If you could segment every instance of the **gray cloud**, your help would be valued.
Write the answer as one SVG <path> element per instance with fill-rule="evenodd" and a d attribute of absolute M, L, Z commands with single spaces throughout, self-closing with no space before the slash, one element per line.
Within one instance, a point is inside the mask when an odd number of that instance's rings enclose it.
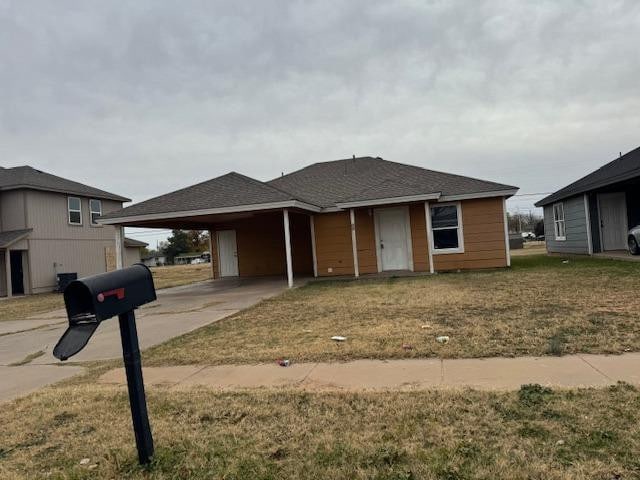
<path fill-rule="evenodd" d="M 640 4 L 635 1 L 349 1 L 163 1 L 0 1 L 0 163 L 6 166 L 28 164 L 141 200 L 233 169 L 265 180 L 312 162 L 367 154 L 518 185 L 526 192 L 545 192 L 557 188 L 638 144 L 640 121 Z M 532 199 L 518 199 L 510 204 L 527 208 Z"/>

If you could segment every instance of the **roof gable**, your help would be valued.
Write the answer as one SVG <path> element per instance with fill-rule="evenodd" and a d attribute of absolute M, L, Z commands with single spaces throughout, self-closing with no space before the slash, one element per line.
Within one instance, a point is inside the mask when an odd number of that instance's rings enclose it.
<path fill-rule="evenodd" d="M 606 164 L 595 171 L 557 191 L 536 203 L 536 206 L 544 206 L 557 201 L 577 195 L 585 193 L 591 190 L 599 188 L 635 177 L 640 176 L 640 147 L 637 148 Z"/>
<path fill-rule="evenodd" d="M 0 167 L 0 190 L 11 190 L 24 188 L 78 195 L 82 196 L 113 200 L 123 202 L 127 202 L 131 201 L 130 199 L 77 182 L 60 177 L 41 171 L 29 166 L 21 166 L 9 168 Z"/>

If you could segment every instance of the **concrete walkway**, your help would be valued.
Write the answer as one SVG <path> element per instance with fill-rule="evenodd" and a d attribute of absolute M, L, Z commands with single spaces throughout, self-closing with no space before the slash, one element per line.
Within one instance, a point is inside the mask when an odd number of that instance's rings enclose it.
<path fill-rule="evenodd" d="M 267 387 L 289 387 L 313 390 L 406 390 L 468 387 L 486 390 L 510 390 L 519 389 L 521 385 L 531 383 L 557 387 L 601 387 L 613 384 L 620 380 L 634 384 L 640 384 L 640 352 L 617 356 L 597 355 L 577 355 L 561 357 L 533 357 L 447 360 L 429 359 L 379 361 L 375 360 L 364 360 L 342 363 L 303 363 L 282 367 L 274 364 L 213 366 L 181 366 L 144 368 L 145 383 L 150 386 L 180 389 L 199 387 L 226 390 Z M 123 369 L 115 369 L 106 373 L 98 380 L 102 383 L 124 385 L 125 379 Z"/>
<path fill-rule="evenodd" d="M 166 289 L 158 291 L 158 300 L 140 309 L 136 314 L 140 348 L 145 349 L 224 318 L 284 291 L 287 287 L 286 281 L 279 278 L 247 279 L 243 280 L 235 278 L 200 283 Z M 38 315 L 22 321 L 0 322 L 0 401 L 8 400 L 37 388 L 74 375 L 83 369 L 66 366 L 52 356 L 52 349 L 67 327 L 66 315 L 63 309 Z M 112 319 L 102 323 L 84 350 L 70 360 L 76 362 L 102 360 L 122 357 L 120 336 L 117 319 Z M 26 366 L 11 366 L 32 358 Z"/>

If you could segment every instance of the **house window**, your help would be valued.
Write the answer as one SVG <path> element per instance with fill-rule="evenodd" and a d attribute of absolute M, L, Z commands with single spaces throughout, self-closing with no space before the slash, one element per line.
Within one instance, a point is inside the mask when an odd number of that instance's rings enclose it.
<path fill-rule="evenodd" d="M 555 240 L 562 241 L 566 240 L 566 232 L 565 223 L 564 208 L 563 203 L 557 203 L 553 205 L 554 226 Z"/>
<path fill-rule="evenodd" d="M 89 202 L 91 223 L 93 225 L 97 225 L 97 218 L 101 216 L 102 214 L 102 205 L 100 200 L 91 199 Z"/>
<path fill-rule="evenodd" d="M 461 208 L 459 203 L 454 204 L 436 205 L 430 207 L 431 213 L 431 220 L 434 254 L 439 253 L 461 253 L 464 251 L 461 219 Z"/>
<path fill-rule="evenodd" d="M 69 224 L 76 225 L 82 225 L 81 199 L 75 197 L 68 197 L 68 220 Z"/>

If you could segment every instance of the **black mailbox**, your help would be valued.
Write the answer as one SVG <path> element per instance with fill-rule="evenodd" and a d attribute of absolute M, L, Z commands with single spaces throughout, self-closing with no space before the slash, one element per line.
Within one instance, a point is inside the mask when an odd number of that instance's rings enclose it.
<path fill-rule="evenodd" d="M 150 270 L 144 264 L 137 264 L 128 268 L 72 281 L 64 290 L 64 298 L 69 322 L 69 326 L 54 348 L 53 353 L 56 358 L 64 361 L 82 350 L 102 321 L 118 316 L 133 424 L 139 460 L 142 465 L 148 463 L 153 454 L 153 441 L 148 418 L 141 365 L 141 360 L 134 311 L 138 307 L 156 300 L 155 288 Z"/>
<path fill-rule="evenodd" d="M 55 357 L 63 361 L 74 355 L 83 349 L 101 321 L 129 312 L 142 305 L 157 300 L 152 276 L 150 271 L 144 264 L 137 264 L 131 267 L 73 281 L 65 288 L 64 297 L 69 323 L 69 327 L 54 349 L 53 353 Z"/>

